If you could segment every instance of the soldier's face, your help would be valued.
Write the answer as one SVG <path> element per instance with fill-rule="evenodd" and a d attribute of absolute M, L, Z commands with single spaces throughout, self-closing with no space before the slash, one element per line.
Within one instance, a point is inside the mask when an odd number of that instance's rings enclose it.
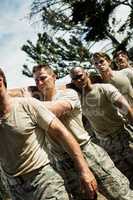
<path fill-rule="evenodd" d="M 39 70 L 34 73 L 34 77 L 36 84 L 37 88 L 42 92 L 46 90 L 48 90 L 53 87 L 54 87 L 55 83 L 55 76 L 50 74 L 43 68 Z"/>
<path fill-rule="evenodd" d="M 99 71 L 101 73 L 106 71 L 110 66 L 111 62 L 106 60 L 104 57 L 98 57 L 94 59 L 94 64 Z"/>
<path fill-rule="evenodd" d="M 128 56 L 123 53 L 121 53 L 117 55 L 115 59 L 115 62 L 118 67 L 118 69 L 123 69 L 128 67 Z"/>
<path fill-rule="evenodd" d="M 71 77 L 72 81 L 71 81 L 77 88 L 81 89 L 85 87 L 88 83 L 88 78 L 89 80 L 88 75 L 85 71 L 81 70 L 83 69 L 77 68 L 79 69 L 75 69 L 73 73 L 72 72 Z"/>

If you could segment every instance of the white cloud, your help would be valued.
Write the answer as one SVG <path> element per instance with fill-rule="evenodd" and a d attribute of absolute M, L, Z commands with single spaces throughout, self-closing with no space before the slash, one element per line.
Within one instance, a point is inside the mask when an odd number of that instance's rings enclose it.
<path fill-rule="evenodd" d="M 22 75 L 22 66 L 26 60 L 27 56 L 21 49 L 22 45 L 25 44 L 28 39 L 34 41 L 36 37 L 36 32 L 34 28 L 30 23 L 28 16 L 28 15 L 30 11 L 30 7 L 29 7 L 31 2 L 30 0 L 26 0 L 20 1 L 22 3 L 17 3 L 17 5 L 15 0 L 12 1 L 12 5 L 11 6 L 8 0 L 6 0 L 3 4 L 0 0 L 0 6 L 2 9 L 0 23 L 0 65 L 4 70 L 6 74 L 9 88 L 23 86 L 32 83 L 34 83 L 33 80 Z"/>
<path fill-rule="evenodd" d="M 37 27 L 33 26 L 29 20 L 28 16 L 30 11 L 30 7 L 32 0 L 25 0 L 21 1 L 15 0 L 9 1 L 11 0 L 3 0 L 5 1 L 0 1 L 1 18 L 0 19 L 0 65 L 4 70 L 6 73 L 9 88 L 18 87 L 26 85 L 32 84 L 35 82 L 31 79 L 26 77 L 27 76 L 22 75 L 22 66 L 25 62 L 27 58 L 27 56 L 21 49 L 22 45 L 25 44 L 28 39 L 32 41 L 33 43 L 36 39 L 36 36 L 37 32 L 41 31 L 41 28 L 39 24 Z M 106 49 L 105 45 L 110 45 L 107 41 L 103 42 L 103 41 L 98 43 L 90 50 L 93 52 L 101 50 Z M 120 18 L 123 14 L 128 12 L 127 8 L 125 12 L 125 8 L 123 8 L 124 10 L 117 12 L 114 13 L 115 15 L 119 13 Z"/>

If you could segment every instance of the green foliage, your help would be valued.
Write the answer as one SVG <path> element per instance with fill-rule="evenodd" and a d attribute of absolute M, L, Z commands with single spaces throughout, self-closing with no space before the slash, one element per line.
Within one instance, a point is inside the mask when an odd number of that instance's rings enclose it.
<path fill-rule="evenodd" d="M 48 64 L 53 67 L 53 68 L 58 75 L 59 79 L 69 73 L 70 68 L 74 65 L 78 65 L 82 64 L 84 66 L 89 68 L 90 66 L 89 60 L 90 58 L 90 54 L 88 50 L 86 45 L 79 39 L 74 36 L 72 36 L 68 39 L 67 37 L 67 40 L 63 38 L 60 37 L 54 38 L 50 36 L 45 32 L 43 34 L 39 33 L 37 41 L 35 45 L 31 42 L 27 40 L 27 44 L 23 45 L 22 49 L 29 57 L 33 59 L 35 63 L 39 64 L 41 63 Z M 23 65 L 23 74 L 29 77 L 32 77 L 32 74 L 27 65 Z"/>
<path fill-rule="evenodd" d="M 112 17 L 113 13 L 116 8 L 121 5 L 125 5 L 131 8 L 131 11 L 128 17 L 128 18 L 124 24 L 123 23 L 117 32 L 118 33 L 123 33 L 127 30 L 128 41 L 132 38 L 132 34 L 131 36 L 132 30 L 133 21 L 132 18 L 133 6 L 133 2 L 129 3 L 129 1 L 114 1 L 108 0 L 104 1 L 87 0 L 83 1 L 78 1 L 73 4 L 72 3 L 72 8 L 73 12 L 72 13 L 73 17 L 73 21 L 76 23 L 81 22 L 81 23 L 86 25 L 86 40 L 91 41 L 97 41 L 105 39 L 110 39 L 112 42 L 114 47 L 117 47 L 118 44 L 119 46 L 121 42 L 123 43 L 123 41 L 120 41 L 115 37 L 115 33 L 113 29 L 117 21 L 116 19 Z M 112 22 L 114 26 L 112 28 L 110 25 L 109 20 L 112 18 Z"/>
<path fill-rule="evenodd" d="M 124 34 L 124 38 L 128 36 L 129 40 L 132 39 L 133 15 L 133 1 L 131 0 L 104 0 L 67 0 L 50 0 L 52 1 L 44 0 L 34 0 L 32 8 L 32 15 L 37 12 L 42 12 L 42 20 L 44 23 L 44 25 L 49 25 L 53 29 L 57 31 L 59 30 L 68 31 L 78 28 L 77 26 L 80 23 L 82 29 L 82 33 L 85 33 L 85 39 L 88 41 L 94 41 L 96 42 L 102 40 L 109 39 L 112 43 L 113 47 L 116 48 L 123 40 L 119 41 L 119 37 L 116 37 L 116 33 Z M 113 11 L 121 5 L 123 5 L 130 8 L 130 12 L 126 20 L 116 32 L 114 29 L 117 25 L 118 21 L 113 16 Z M 113 27 L 110 26 L 110 19 L 112 21 Z M 42 10 L 38 9 L 42 8 Z"/>
<path fill-rule="evenodd" d="M 59 77 L 65 76 L 73 65 L 77 65 L 81 64 L 86 68 L 90 68 L 90 64 L 89 62 L 91 54 L 91 44 L 107 39 L 111 42 L 112 46 L 111 53 L 119 49 L 127 49 L 131 52 L 133 51 L 129 49 L 129 46 L 132 42 L 133 37 L 132 33 L 133 25 L 133 0 L 33 0 L 31 11 L 31 16 L 32 20 L 37 15 L 41 16 L 40 20 L 43 24 L 44 32 L 43 34 L 38 33 L 38 37 L 37 41 L 35 45 L 30 41 L 28 39 L 27 44 L 23 45 L 22 50 L 36 63 L 46 63 L 52 66 L 55 70 Z M 130 12 L 127 15 L 127 19 L 124 23 L 120 24 L 117 18 L 113 15 L 115 10 L 121 5 L 123 5 L 130 8 Z M 27 65 L 23 65 L 23 73 L 28 76 L 32 78 L 32 74 Z M 87 41 L 85 44 L 85 40 Z"/>
<path fill-rule="evenodd" d="M 133 29 L 133 9 L 132 9 L 130 14 L 129 15 L 129 25 L 130 29 Z M 132 4 L 133 4 L 133 3 L 132 2 Z"/>
<path fill-rule="evenodd" d="M 87 34 L 86 36 L 86 40 L 93 41 L 97 41 L 108 38 L 107 37 L 107 29 L 109 26 L 109 17 L 115 7 L 115 5 L 110 3 L 112 2 L 110 0 L 102 1 L 98 2 L 100 1 L 89 0 L 91 1 L 85 0 L 87 1 L 83 1 L 77 2 L 72 5 L 73 7 L 73 11 L 72 13 L 73 17 L 73 21 L 76 23 L 80 21 L 81 22 L 85 23 L 88 28 Z"/>

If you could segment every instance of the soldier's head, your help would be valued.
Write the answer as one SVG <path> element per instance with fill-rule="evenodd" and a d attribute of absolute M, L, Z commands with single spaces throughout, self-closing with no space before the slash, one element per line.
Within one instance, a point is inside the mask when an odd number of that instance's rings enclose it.
<path fill-rule="evenodd" d="M 128 52 L 123 50 L 120 50 L 116 52 L 115 53 L 113 57 L 114 61 L 116 65 L 119 70 L 122 69 L 129 67 L 129 65 L 128 61 L 129 63 Z"/>
<path fill-rule="evenodd" d="M 84 69 L 81 67 L 75 67 L 70 70 L 71 81 L 75 86 L 81 90 L 91 84 L 91 83 L 88 72 Z"/>
<path fill-rule="evenodd" d="M 108 54 L 107 54 L 103 52 L 97 52 L 93 54 L 92 63 L 93 61 L 94 66 L 98 69 L 100 73 L 104 72 L 108 70 L 109 67 L 110 69 L 111 63 L 111 59 Z"/>
<path fill-rule="evenodd" d="M 41 91 L 43 91 L 47 89 L 47 90 L 55 86 L 55 84 L 56 76 L 53 70 L 49 65 L 42 64 L 34 66 L 32 71 L 33 73 L 33 77 L 34 77 L 37 88 Z"/>

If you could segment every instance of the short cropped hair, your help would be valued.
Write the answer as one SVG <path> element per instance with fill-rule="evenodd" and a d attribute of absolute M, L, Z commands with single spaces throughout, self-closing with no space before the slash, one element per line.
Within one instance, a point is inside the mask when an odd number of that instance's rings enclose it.
<path fill-rule="evenodd" d="M 45 71 L 49 72 L 47 73 L 51 75 L 55 74 L 53 69 L 47 64 L 38 64 L 40 65 L 35 65 L 33 68 L 32 72 L 33 74 L 40 70 L 44 68 L 45 70 Z"/>
<path fill-rule="evenodd" d="M 109 55 L 103 52 L 97 52 L 93 54 L 92 57 L 93 62 L 94 60 L 101 57 L 106 59 L 107 61 L 111 61 L 111 59 Z"/>
<path fill-rule="evenodd" d="M 81 66 L 77 66 L 70 69 L 70 77 L 75 71 L 75 69 L 80 68 L 82 71 L 83 72 L 86 70 Z"/>
<path fill-rule="evenodd" d="M 3 79 L 4 86 L 7 88 L 7 84 L 6 77 L 4 72 L 0 67 L 0 75 Z"/>
<path fill-rule="evenodd" d="M 113 60 L 114 59 L 120 54 L 126 55 L 128 58 L 128 52 L 125 50 L 118 50 L 120 51 L 116 51 L 113 56 Z"/>

